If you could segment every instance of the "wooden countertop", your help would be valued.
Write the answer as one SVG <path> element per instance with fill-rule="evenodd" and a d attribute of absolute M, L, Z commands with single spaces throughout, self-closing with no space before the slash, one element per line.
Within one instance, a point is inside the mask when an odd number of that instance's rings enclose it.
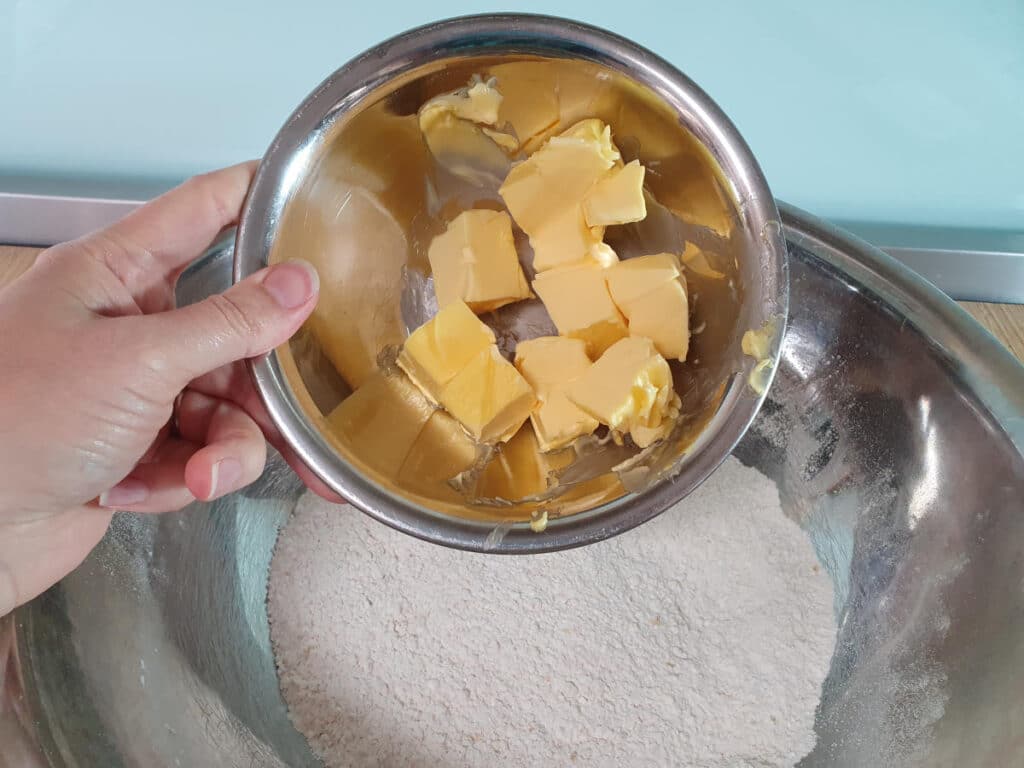
<path fill-rule="evenodd" d="M 1024 305 L 1014 305 L 962 302 L 960 304 L 1009 349 L 1024 363 Z M 31 264 L 40 249 L 5 246 L 0 246 L 0 287 L 12 280 Z"/>

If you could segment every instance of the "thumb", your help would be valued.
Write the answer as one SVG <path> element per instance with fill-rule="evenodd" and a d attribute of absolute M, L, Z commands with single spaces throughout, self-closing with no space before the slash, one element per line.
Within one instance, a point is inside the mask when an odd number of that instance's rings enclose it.
<path fill-rule="evenodd" d="M 177 391 L 184 388 L 192 379 L 235 361 L 260 355 L 283 343 L 295 333 L 315 307 L 319 289 L 318 275 L 310 263 L 302 260 L 292 260 L 259 271 L 222 293 L 187 307 L 135 319 L 150 326 L 143 334 L 153 349 L 161 350 L 161 366 L 171 375 L 169 383 Z"/>

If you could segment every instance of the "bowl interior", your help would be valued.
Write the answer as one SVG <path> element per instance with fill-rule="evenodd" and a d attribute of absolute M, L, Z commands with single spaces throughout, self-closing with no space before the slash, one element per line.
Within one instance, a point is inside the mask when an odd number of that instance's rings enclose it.
<path fill-rule="evenodd" d="M 915 286 L 871 249 L 841 251 L 812 219 L 790 215 L 790 234 L 794 300 L 779 372 L 768 401 L 735 455 L 777 482 L 785 513 L 801 525 L 833 582 L 838 626 L 835 653 L 816 716 L 817 747 L 800 766 L 931 765 L 1020 765 L 1020 725 L 1024 712 L 1015 670 L 1024 664 L 1024 564 L 1019 550 L 1024 537 L 1024 459 L 1019 442 L 1024 374 L 965 314 L 937 323 L 935 307 L 948 302 L 929 286 Z M 35 730 L 50 766 L 158 766 L 191 765 L 316 766 L 317 761 L 291 724 L 278 688 L 266 608 L 268 570 L 276 536 L 303 488 L 276 457 L 262 478 L 243 493 L 164 517 L 123 515 L 81 568 L 14 615 L 26 696 Z M 184 275 L 178 294 L 191 301 L 228 286 L 230 254 L 223 251 Z M 522 643 L 550 644 L 524 621 Z M 587 658 L 566 658 L 569 677 Z M 558 555 L 551 556 L 552 575 L 557 579 Z M 685 501 L 672 514 L 687 514 Z"/>
<path fill-rule="evenodd" d="M 677 107 L 648 86 L 610 66 L 572 57 L 490 53 L 436 58 L 399 75 L 324 118 L 304 152 L 303 163 L 282 207 L 269 250 L 269 263 L 300 255 L 316 264 L 321 276 L 321 302 L 299 336 L 276 352 L 285 385 L 300 411 L 340 460 L 390 494 L 429 514 L 453 515 L 486 523 L 524 521 L 542 507 L 552 522 L 620 500 L 620 507 L 685 470 L 704 432 L 723 432 L 726 412 L 746 408 L 752 414 L 760 394 L 745 386 L 746 374 L 755 361 L 743 355 L 739 339 L 746 330 L 760 327 L 780 308 L 779 284 L 765 278 L 775 266 L 771 243 L 741 215 L 746 201 L 713 155 L 709 137 Z M 681 420 L 669 439 L 645 451 L 599 439 L 583 439 L 571 451 L 543 459 L 553 481 L 549 488 L 516 498 L 494 495 L 474 483 L 490 462 L 501 461 L 500 451 L 478 462 L 460 485 L 446 476 L 405 479 L 387 473 L 331 428 L 326 415 L 375 371 L 391 366 L 403 339 L 437 310 L 426 252 L 431 241 L 456 214 L 471 208 L 504 208 L 497 189 L 512 163 L 547 138 L 589 116 L 607 121 L 625 162 L 638 158 L 648 169 L 645 186 L 649 214 L 641 223 L 608 228 L 606 239 L 622 258 L 665 251 L 682 253 L 688 242 L 700 246 L 707 259 L 686 270 L 691 307 L 692 346 L 686 364 L 673 363 L 674 382 L 683 404 Z M 432 97 L 464 87 L 473 77 L 494 78 L 504 98 L 499 119 L 512 125 L 526 149 L 517 156 L 472 157 L 473 175 L 430 151 L 419 128 L 416 110 Z M 501 350 L 510 358 L 517 341 L 556 332 L 538 299 L 516 303 L 481 316 L 496 332 Z M 517 249 L 528 278 L 533 276 L 530 241 L 517 229 Z"/>

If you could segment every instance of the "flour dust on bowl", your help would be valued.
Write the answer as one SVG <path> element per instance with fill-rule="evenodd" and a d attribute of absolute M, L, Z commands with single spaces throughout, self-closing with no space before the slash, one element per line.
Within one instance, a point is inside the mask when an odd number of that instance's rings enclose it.
<path fill-rule="evenodd" d="M 832 622 L 837 626 L 829 669 L 814 712 L 814 746 L 798 766 L 1010 766 L 1024 761 L 1019 736 L 1024 708 L 1015 671 L 1024 664 L 1024 559 L 1019 556 L 1024 534 L 1024 368 L 950 300 L 881 253 L 805 214 L 783 207 L 792 273 L 792 302 L 783 354 L 767 403 L 735 452 L 736 459 L 773 482 L 786 520 L 774 520 L 776 532 L 798 524 L 831 584 L 833 606 L 827 609 L 807 588 L 788 605 L 816 611 L 794 630 L 808 641 Z M 166 516 L 118 516 L 110 532 L 80 569 L 14 615 L 19 665 L 9 685 L 25 692 L 19 709 L 50 766 L 318 766 L 320 762 L 291 718 L 309 717 L 308 709 L 288 711 L 281 690 L 294 697 L 302 667 L 280 644 L 285 637 L 302 634 L 278 608 L 272 635 L 266 605 L 275 544 L 305 490 L 276 456 L 262 478 L 245 492 Z M 664 609 L 660 619 L 637 609 L 634 623 L 609 629 L 636 642 L 666 642 L 682 681 L 687 650 L 657 635 L 696 607 L 699 574 L 678 585 L 667 579 L 661 591 L 609 593 L 595 623 L 633 596 L 640 607 Z M 181 277 L 178 300 L 190 303 L 231 284 L 231 250 L 221 248 Z M 416 637 L 429 658 L 431 633 L 446 614 L 425 616 L 402 608 L 403 619 L 354 648 L 364 661 L 401 637 Z M 476 558 L 473 568 L 530 569 L 585 554 L 585 548 L 533 558 Z M 618 708 L 637 702 L 647 713 L 694 712 L 693 690 L 679 690 L 655 700 L 611 701 Z M 532 588 L 537 601 L 572 603 L 553 565 Z M 776 688 L 764 692 L 772 712 L 807 713 L 803 696 Z M 703 519 L 691 498 L 650 525 L 692 525 L 683 518 Z M 324 509 L 299 509 L 296 529 L 280 538 L 282 554 Z M 369 680 L 353 680 L 333 705 L 356 711 Z M 602 564 L 628 580 L 646 566 L 609 557 Z M 385 609 L 364 589 L 357 628 Z M 325 599 L 351 605 L 353 584 L 338 581 Z M 808 668 L 788 676 L 771 666 L 759 673 L 809 686 Z M 390 532 L 368 520 L 349 535 L 381 537 Z M 567 679 L 535 680 L 523 669 L 522 685 L 569 687 Z M 717 637 L 712 623 L 682 629 L 683 636 Z M 649 528 L 644 527 L 600 546 L 622 549 Z M 531 605 L 521 610 L 519 637 L 531 633 Z M 590 659 L 564 654 L 566 668 L 579 672 Z M 460 644 L 488 634 L 468 621 Z M 779 584 L 767 581 L 744 595 L 770 595 Z M 750 625 L 730 604 L 717 614 Z M 274 566 L 275 591 L 284 584 L 283 559 Z M 506 731 L 513 740 L 532 723 L 514 722 Z M 796 744 L 804 745 L 796 719 L 787 723 Z M 545 644 L 572 646 L 570 636 L 544 638 Z M 786 623 L 769 626 L 775 638 L 795 629 Z M 377 562 L 383 590 L 393 569 Z M 713 685 L 737 686 L 735 677 L 722 673 Z M 374 725 L 344 738 L 349 745 L 374 730 Z M 720 530 L 708 547 L 729 546 Z M 489 681 L 480 680 L 471 689 L 484 697 Z M 764 652 L 784 656 L 787 651 L 769 643 Z M 747 505 L 735 513 L 773 512 Z M 437 548 L 403 537 L 406 546 Z M 493 604 L 480 608 L 483 616 L 501 609 Z M 712 587 L 723 574 L 707 573 Z M 582 560 L 566 571 L 581 574 Z"/>
<path fill-rule="evenodd" d="M 610 33 L 556 18 L 502 15 L 456 19 L 405 33 L 347 64 L 315 90 L 284 125 L 262 162 L 239 227 L 235 278 L 297 255 L 314 262 L 321 276 L 321 303 L 295 340 L 253 364 L 254 378 L 281 433 L 309 467 L 358 508 L 404 532 L 457 548 L 498 552 L 542 552 L 605 539 L 650 519 L 694 489 L 730 453 L 756 414 L 779 355 L 788 299 L 786 255 L 777 209 L 754 158 L 728 119 L 696 85 L 655 55 Z M 741 342 L 748 330 L 762 334 L 754 350 Z"/>

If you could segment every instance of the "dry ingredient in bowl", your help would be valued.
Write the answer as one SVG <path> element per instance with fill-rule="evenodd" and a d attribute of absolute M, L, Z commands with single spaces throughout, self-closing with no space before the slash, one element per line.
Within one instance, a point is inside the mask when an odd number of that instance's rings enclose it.
<path fill-rule="evenodd" d="M 680 505 L 630 533 L 577 550 L 525 557 L 491 557 L 450 550 L 399 534 L 348 507 L 332 506 L 307 494 L 280 537 L 272 566 L 269 597 L 272 636 L 283 693 L 294 723 L 329 766 L 702 766 L 791 766 L 814 747 L 814 714 L 833 648 L 832 588 L 802 530 L 783 514 L 773 482 L 732 459 Z"/>

